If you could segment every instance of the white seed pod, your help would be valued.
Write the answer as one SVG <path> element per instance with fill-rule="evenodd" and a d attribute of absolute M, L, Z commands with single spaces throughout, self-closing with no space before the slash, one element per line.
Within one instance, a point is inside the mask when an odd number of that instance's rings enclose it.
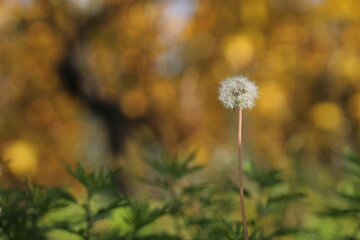
<path fill-rule="evenodd" d="M 220 83 L 219 92 L 219 100 L 221 101 L 225 108 L 229 108 L 234 110 L 245 109 L 251 109 L 255 104 L 255 100 L 258 96 L 258 88 L 254 82 L 250 81 L 247 77 L 241 76 L 234 77 L 230 77 L 226 79 Z"/>

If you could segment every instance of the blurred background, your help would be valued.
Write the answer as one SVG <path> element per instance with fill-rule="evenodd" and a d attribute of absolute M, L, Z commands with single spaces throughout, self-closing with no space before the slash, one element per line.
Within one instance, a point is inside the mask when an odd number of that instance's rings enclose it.
<path fill-rule="evenodd" d="M 229 76 L 241 74 L 249 76 L 259 87 L 259 98 L 254 109 L 245 112 L 244 127 L 244 153 L 265 168 L 281 168 L 303 181 L 321 185 L 321 170 L 331 171 L 336 178 L 336 170 L 342 163 L 341 151 L 345 145 L 360 151 L 360 0 L 246 0 L 238 1 L 194 0 L 1 0 L 0 6 L 0 147 L 2 158 L 8 161 L 8 171 L 3 172 L 2 179 L 5 185 L 16 185 L 26 176 L 42 184 L 56 185 L 64 182 L 67 176 L 59 160 L 80 161 L 89 167 L 106 166 L 123 166 L 125 174 L 144 174 L 142 155 L 160 146 L 168 152 L 182 154 L 196 149 L 198 153 L 197 163 L 214 168 L 233 166 L 236 154 L 237 114 L 222 107 L 217 98 L 219 82 Z"/>

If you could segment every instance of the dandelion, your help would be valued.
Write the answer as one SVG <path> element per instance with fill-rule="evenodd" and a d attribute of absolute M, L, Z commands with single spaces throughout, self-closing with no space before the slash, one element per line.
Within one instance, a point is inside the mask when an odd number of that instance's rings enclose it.
<path fill-rule="evenodd" d="M 219 94 L 219 100 L 221 101 L 225 108 L 229 108 L 239 112 L 238 125 L 238 173 L 239 181 L 240 203 L 245 240 L 249 240 L 248 233 L 246 215 L 244 197 L 243 182 L 242 163 L 241 150 L 242 116 L 242 109 L 251 109 L 255 104 L 255 100 L 258 96 L 258 87 L 246 77 L 242 76 L 236 77 L 231 77 L 227 79 L 220 83 Z"/>
<path fill-rule="evenodd" d="M 251 109 L 255 104 L 255 100 L 258 96 L 258 87 L 246 77 L 242 76 L 237 77 L 231 77 L 227 79 L 220 83 L 219 94 L 219 100 L 221 101 L 225 108 L 229 108 L 234 110 L 245 109 Z"/>

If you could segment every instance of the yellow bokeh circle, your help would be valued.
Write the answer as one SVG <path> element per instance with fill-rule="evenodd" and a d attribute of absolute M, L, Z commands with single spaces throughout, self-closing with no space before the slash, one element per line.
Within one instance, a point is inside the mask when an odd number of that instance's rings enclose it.
<path fill-rule="evenodd" d="M 341 127 L 342 123 L 343 117 L 342 109 L 335 103 L 329 102 L 321 102 L 314 105 L 311 110 L 311 115 L 315 126 L 321 129 L 333 131 L 337 130 Z"/>
<path fill-rule="evenodd" d="M 8 165 L 11 171 L 18 177 L 31 176 L 35 174 L 38 168 L 38 164 L 37 153 L 36 149 L 30 144 L 24 141 L 16 141 L 9 144 L 4 150 L 4 160 L 9 161 Z"/>

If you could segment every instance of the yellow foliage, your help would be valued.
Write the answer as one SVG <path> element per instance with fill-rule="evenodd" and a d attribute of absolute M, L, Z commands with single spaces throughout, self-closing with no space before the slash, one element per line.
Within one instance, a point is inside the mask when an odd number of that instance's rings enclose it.
<path fill-rule="evenodd" d="M 138 90 L 132 90 L 125 92 L 122 97 L 120 102 L 122 111 L 129 117 L 132 118 L 137 118 L 143 116 L 144 116 L 148 109 L 148 99 L 142 91 Z"/>
<path fill-rule="evenodd" d="M 294 67 L 296 59 L 296 55 L 295 50 L 287 45 L 280 45 L 282 46 L 277 46 L 272 48 L 268 50 L 267 58 L 268 58 L 270 68 L 276 72 L 276 71 L 283 72 Z"/>
<path fill-rule="evenodd" d="M 324 1 L 324 4 L 320 5 L 319 11 L 319 15 L 324 17 L 328 17 L 344 19 L 349 20 L 355 20 L 359 19 L 359 12 L 358 10 L 360 6 L 360 2 L 357 0 L 331 0 L 329 1 Z"/>
<path fill-rule="evenodd" d="M 111 142 L 93 141 L 93 131 L 101 131 L 97 123 L 105 120 L 102 109 L 95 110 L 89 103 L 93 100 L 105 101 L 115 105 L 132 122 L 133 130 L 141 135 L 147 129 L 155 134 L 155 140 L 172 149 L 185 149 L 199 143 L 199 154 L 196 161 L 205 164 L 213 158 L 219 145 L 224 145 L 224 149 L 231 149 L 235 126 L 235 115 L 230 111 L 225 112 L 218 101 L 218 82 L 227 77 L 242 74 L 250 76 L 259 86 L 259 98 L 253 111 L 246 113 L 245 122 L 248 143 L 270 164 L 285 166 L 286 144 L 290 136 L 297 136 L 304 143 L 294 148 L 301 158 L 320 160 L 325 146 L 335 150 L 350 139 L 349 134 L 355 135 L 360 118 L 360 92 L 355 93 L 360 87 L 360 54 L 360 0 L 288 1 L 246 0 L 242 1 L 184 1 L 189 4 L 168 12 L 173 1 L 129 1 L 105 0 L 98 6 L 94 3 L 88 3 L 93 7 L 80 10 L 76 1 L 69 1 L 65 4 L 58 4 L 54 1 L 0 1 L 0 31 L 3 36 L 0 40 L 0 109 L 2 114 L 0 139 L 4 142 L 12 136 L 23 136 L 30 141 L 35 138 L 40 155 L 49 150 L 58 158 L 76 161 L 89 149 L 101 150 Z M 9 145 L 6 149 L 13 161 L 14 172 L 24 175 L 37 171 L 36 151 L 27 143 L 19 141 Z M 67 69 L 65 78 L 59 74 L 59 60 L 74 63 L 75 69 Z M 317 138 L 319 128 L 336 134 L 338 143 L 326 134 L 322 142 Z M 145 127 L 137 127 L 137 118 L 143 118 Z M 334 101 L 317 103 L 318 96 Z M 137 153 L 143 149 L 137 147 L 130 151 Z M 342 107 L 346 107 L 346 121 L 342 112 Z M 78 81 L 71 80 L 74 73 L 78 77 Z M 72 53 L 71 60 L 63 56 Z M 113 128 L 107 128 L 110 137 Z M 352 145 L 359 147 L 358 139 Z M 223 159 L 234 153 L 229 152 Z"/>
<path fill-rule="evenodd" d="M 5 4 L 2 2 L 0 2 L 0 28 L 2 28 L 6 27 L 6 25 L 11 23 L 11 22 L 15 20 L 13 13 L 12 15 L 11 7 L 9 5 Z"/>
<path fill-rule="evenodd" d="M 158 82 L 151 85 L 149 91 L 149 93 L 151 100 L 152 107 L 161 113 L 164 113 L 168 111 L 172 110 L 176 107 L 175 104 L 175 100 L 177 97 L 176 89 L 174 87 L 173 83 L 169 81 L 158 81 Z"/>
<path fill-rule="evenodd" d="M 265 23 L 268 15 L 266 3 L 268 1 L 258 0 L 253 0 L 249 1 L 242 1 L 243 5 L 242 3 L 240 10 L 241 12 L 240 16 L 241 15 L 242 20 L 248 24 L 259 25 Z"/>
<path fill-rule="evenodd" d="M 230 65 L 234 70 L 238 70 L 244 67 L 245 67 L 253 60 L 254 56 L 254 48 L 253 44 L 248 37 L 245 36 L 241 34 L 231 36 L 226 43 L 224 52 L 226 60 L 228 61 Z"/>
<path fill-rule="evenodd" d="M 312 107 L 311 111 L 311 115 L 315 126 L 321 129 L 332 131 L 338 130 L 340 126 L 341 128 L 342 120 L 343 116 L 341 108 L 335 103 L 329 102 L 320 102 L 322 103 L 318 103 Z"/>
<path fill-rule="evenodd" d="M 38 168 L 37 152 L 34 147 L 30 144 L 24 141 L 19 140 L 11 143 L 5 148 L 4 153 L 4 159 L 9 160 L 9 167 L 12 172 L 18 177 L 31 176 L 35 174 Z"/>
<path fill-rule="evenodd" d="M 360 92 L 358 92 L 350 98 L 348 105 L 350 112 L 350 113 L 353 117 L 359 121 L 360 121 Z"/>
<path fill-rule="evenodd" d="M 261 85 L 260 84 L 259 93 L 259 99 L 257 100 L 258 104 L 257 109 L 258 107 L 259 111 L 271 116 L 277 116 L 279 112 L 283 112 L 282 111 L 286 105 L 287 98 L 283 88 L 279 83 L 271 81 L 272 82 L 267 82 Z"/>

